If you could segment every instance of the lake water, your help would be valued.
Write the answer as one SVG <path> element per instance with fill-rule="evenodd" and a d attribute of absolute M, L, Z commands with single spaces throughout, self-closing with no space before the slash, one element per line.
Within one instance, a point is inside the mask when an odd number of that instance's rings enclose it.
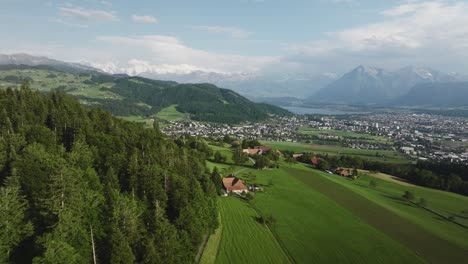
<path fill-rule="evenodd" d="M 295 107 L 282 107 L 296 114 L 309 114 L 330 115 L 335 115 L 356 114 L 364 114 L 361 112 L 347 111 L 343 111 L 334 109 L 326 108 L 315 108 Z"/>

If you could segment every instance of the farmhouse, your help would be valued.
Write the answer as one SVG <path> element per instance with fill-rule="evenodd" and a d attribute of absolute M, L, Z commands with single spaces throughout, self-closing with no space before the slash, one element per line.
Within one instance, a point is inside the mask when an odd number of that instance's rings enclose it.
<path fill-rule="evenodd" d="M 225 189 L 227 193 L 235 193 L 239 194 L 243 192 L 248 192 L 248 188 L 246 184 L 240 179 L 232 175 L 229 176 L 224 178 L 223 179 L 223 184 Z"/>
<path fill-rule="evenodd" d="M 341 168 L 337 168 L 334 172 L 335 172 L 335 174 L 345 177 L 349 177 L 350 173 L 349 170 Z"/>
<path fill-rule="evenodd" d="M 243 153 L 246 153 L 247 155 L 251 155 L 262 154 L 260 153 L 261 151 L 257 149 L 252 149 L 248 148 L 250 149 L 243 149 Z"/>
<path fill-rule="evenodd" d="M 257 149 L 262 151 L 262 153 L 263 153 L 267 152 L 272 149 L 268 146 L 255 146 L 254 149 Z"/>
<path fill-rule="evenodd" d="M 245 153 L 249 155 L 261 155 L 271 150 L 271 148 L 267 146 L 254 146 L 253 148 L 243 149 L 243 153 Z"/>
<path fill-rule="evenodd" d="M 319 164 L 322 160 L 321 158 L 313 157 L 311 160 L 311 164 L 315 166 Z"/>
<path fill-rule="evenodd" d="M 296 159 L 297 159 L 303 156 L 305 154 L 300 153 L 302 154 L 293 154 L 293 158 Z"/>

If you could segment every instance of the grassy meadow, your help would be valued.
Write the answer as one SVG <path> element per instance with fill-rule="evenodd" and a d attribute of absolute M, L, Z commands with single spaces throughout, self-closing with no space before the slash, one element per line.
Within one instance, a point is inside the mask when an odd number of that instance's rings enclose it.
<path fill-rule="evenodd" d="M 358 194 L 414 224 L 419 226 L 433 235 L 464 248 L 468 249 L 468 229 L 459 226 L 435 214 L 416 205 L 408 203 L 401 198 L 405 191 L 410 191 L 416 195 L 414 202 L 417 203 L 420 198 L 424 198 L 427 204 L 425 207 L 446 217 L 453 216 L 456 221 L 468 227 L 468 215 L 462 213 L 462 211 L 468 211 L 468 197 L 448 192 L 416 186 L 401 184 L 364 174 L 363 173 L 359 179 L 354 181 L 317 171 L 313 173 L 318 177 L 322 177 L 339 184 Z M 377 188 L 369 188 L 369 184 L 372 179 L 377 184 Z"/>
<path fill-rule="evenodd" d="M 257 193 L 254 202 L 259 211 L 266 215 L 273 215 L 277 220 L 274 231 L 297 263 L 394 263 L 398 262 L 411 263 L 418 263 L 423 262 L 418 256 L 402 245 L 377 229 L 363 221 L 358 217 L 322 193 L 296 179 L 296 170 L 292 169 L 287 165 L 283 165 L 280 170 L 264 171 L 254 171 L 259 183 L 268 185 L 263 193 Z"/>
<path fill-rule="evenodd" d="M 20 70 L 16 69 L 17 70 L 8 70 L 0 71 L 0 87 L 17 86 L 21 85 L 21 83 L 14 83 L 5 81 L 4 78 L 10 76 L 15 76 L 21 78 L 31 78 L 33 81 L 29 83 L 33 90 L 37 90 L 45 92 L 54 89 L 62 87 L 66 84 L 66 89 L 67 93 L 77 96 L 82 96 L 99 99 L 112 99 L 121 100 L 120 96 L 107 90 L 101 90 L 101 88 L 111 88 L 112 83 L 96 84 L 86 84 L 87 81 L 90 81 L 90 76 L 82 76 L 61 72 L 51 71 L 40 69 L 24 69 Z"/>
<path fill-rule="evenodd" d="M 309 135 L 311 135 L 328 134 L 345 138 L 350 138 L 361 139 L 367 141 L 375 141 L 377 142 L 386 143 L 390 142 L 390 140 L 382 136 L 376 136 L 364 133 L 360 133 L 351 131 L 338 130 L 328 129 L 326 130 L 322 129 L 308 128 L 304 127 L 299 130 L 299 133 Z"/>
<path fill-rule="evenodd" d="M 334 145 L 322 145 L 306 143 L 296 142 L 263 141 L 262 143 L 271 147 L 277 149 L 281 151 L 292 151 L 296 153 L 308 152 L 312 152 L 333 155 L 346 155 L 357 156 L 365 159 L 372 160 L 389 162 L 394 163 L 407 163 L 409 162 L 403 155 L 396 151 L 392 150 L 381 150 L 359 149 L 348 148 Z"/>
<path fill-rule="evenodd" d="M 330 175 L 310 168 L 303 164 L 292 165 L 281 162 L 280 169 L 259 171 L 244 167 L 236 167 L 223 164 L 209 163 L 210 167 L 217 166 L 225 172 L 237 170 L 241 179 L 251 172 L 257 176 L 257 183 L 264 186 L 264 191 L 255 193 L 255 198 L 251 204 L 232 197 L 222 197 L 219 204 L 223 228 L 216 255 L 216 261 L 202 263 L 257 263 L 257 259 L 253 262 L 242 259 L 244 254 L 249 255 L 253 247 L 259 256 L 270 256 L 274 247 L 266 245 L 261 250 L 257 239 L 255 244 L 244 241 L 235 234 L 226 233 L 228 229 L 235 230 L 250 229 L 253 237 L 266 237 L 262 230 L 251 227 L 258 224 L 254 218 L 259 215 L 272 215 L 277 221 L 272 227 L 273 237 L 278 239 L 276 251 L 286 256 L 291 255 L 295 263 L 455 263 L 462 263 L 468 256 L 468 230 L 463 228 L 420 207 L 404 201 L 401 197 L 405 189 L 414 192 L 418 200 L 421 196 L 427 200 L 427 207 L 443 215 L 454 215 L 455 221 L 467 225 L 468 218 L 461 211 L 468 211 L 468 198 L 455 194 L 411 185 L 364 174 L 357 180 L 353 181 L 334 175 Z M 284 263 L 288 257 L 269 260 L 268 263 Z M 370 179 L 378 183 L 376 188 L 369 188 Z M 234 250 L 241 256 L 239 260 L 232 260 Z M 207 251 L 210 256 L 205 258 L 213 260 L 213 249 Z"/>
<path fill-rule="evenodd" d="M 260 216 L 246 202 L 238 198 L 232 197 L 221 197 L 219 200 L 219 206 L 223 228 L 216 259 L 214 263 L 290 263 L 288 259 L 275 239 L 273 235 L 265 225 L 259 223 L 256 218 Z"/>
<path fill-rule="evenodd" d="M 154 116 L 157 118 L 168 121 L 176 121 L 184 119 L 189 119 L 189 116 L 186 114 L 180 112 L 176 110 L 177 105 L 172 105 L 170 106 L 162 109 Z"/>

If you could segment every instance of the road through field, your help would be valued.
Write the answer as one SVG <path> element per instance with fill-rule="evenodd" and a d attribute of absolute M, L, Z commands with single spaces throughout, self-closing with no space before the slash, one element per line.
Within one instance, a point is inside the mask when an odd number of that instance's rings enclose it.
<path fill-rule="evenodd" d="M 390 237 L 400 242 L 431 263 L 465 263 L 468 258 L 468 250 L 460 247 L 429 233 L 420 227 L 395 214 L 388 210 L 342 186 L 310 171 L 306 171 L 292 168 L 285 168 L 289 173 L 310 187 L 326 195 L 335 201 L 340 205 L 351 211 L 352 213 L 386 234 Z"/>

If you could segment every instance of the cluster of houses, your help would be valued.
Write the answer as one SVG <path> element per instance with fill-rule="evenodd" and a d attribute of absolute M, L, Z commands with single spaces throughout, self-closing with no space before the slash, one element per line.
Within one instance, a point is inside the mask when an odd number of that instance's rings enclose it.
<path fill-rule="evenodd" d="M 352 176 L 352 172 L 348 169 L 338 167 L 338 168 L 335 169 L 331 171 L 330 170 L 326 170 L 324 171 L 330 174 L 335 174 L 344 177 L 348 177 Z M 314 157 L 310 159 L 310 163 L 315 167 L 317 168 L 317 167 L 322 160 L 323 162 L 323 159 L 318 157 Z M 304 155 L 305 154 L 293 154 L 293 158 L 298 159 Z"/>

